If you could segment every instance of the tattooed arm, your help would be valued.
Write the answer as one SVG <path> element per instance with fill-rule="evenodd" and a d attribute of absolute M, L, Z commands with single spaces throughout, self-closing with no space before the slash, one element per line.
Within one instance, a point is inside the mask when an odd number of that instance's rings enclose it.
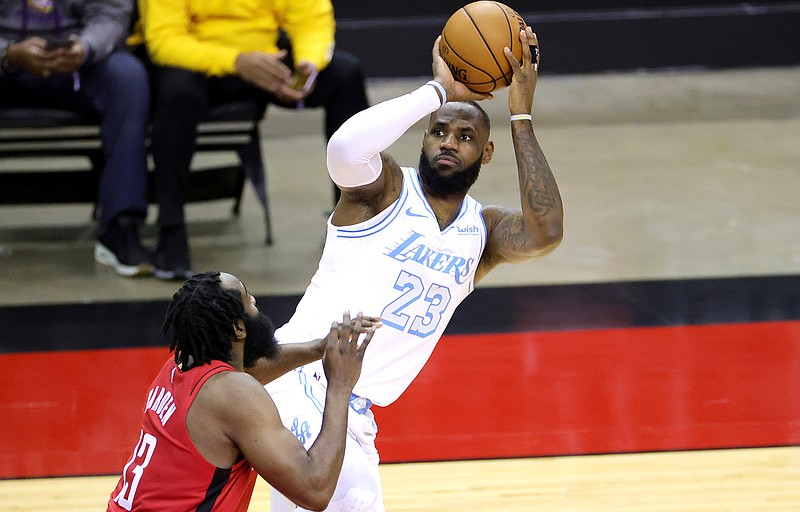
<path fill-rule="evenodd" d="M 563 230 L 563 209 L 560 194 L 554 177 L 534 133 L 531 121 L 525 119 L 511 120 L 511 129 L 520 186 L 521 212 L 498 206 L 486 206 L 482 212 L 488 233 L 487 244 L 476 273 L 477 282 L 499 263 L 518 263 L 543 257 L 553 251 L 561 242 Z M 510 52 L 505 53 L 515 71 L 509 91 L 509 107 L 511 114 L 526 114 L 531 112 L 533 97 L 538 76 L 538 50 L 533 58 L 530 51 L 539 47 L 536 38 L 529 26 L 520 36 L 523 42 L 523 61 L 519 64 Z"/>

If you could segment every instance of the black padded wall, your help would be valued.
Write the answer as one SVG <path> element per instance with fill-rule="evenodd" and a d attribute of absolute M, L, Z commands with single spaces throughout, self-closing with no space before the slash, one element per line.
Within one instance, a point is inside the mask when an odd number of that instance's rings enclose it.
<path fill-rule="evenodd" d="M 647 69 L 714 69 L 744 67 L 800 65 L 800 2 L 771 2 L 761 1 L 738 3 L 722 0 L 695 2 L 683 0 L 611 0 L 605 1 L 553 0 L 531 1 L 505 2 L 517 10 L 536 31 L 543 51 L 542 73 L 566 74 Z M 334 0 L 338 23 L 337 45 L 360 56 L 370 77 L 426 76 L 430 74 L 430 48 L 450 14 L 466 2 L 447 0 L 404 0 L 400 2 L 365 2 L 361 0 Z"/>

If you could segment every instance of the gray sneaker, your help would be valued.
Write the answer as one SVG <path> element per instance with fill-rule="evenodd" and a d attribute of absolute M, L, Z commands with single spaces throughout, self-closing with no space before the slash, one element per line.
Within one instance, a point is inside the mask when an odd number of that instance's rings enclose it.
<path fill-rule="evenodd" d="M 118 275 L 126 277 L 148 276 L 153 274 L 152 256 L 141 244 L 138 232 L 138 223 L 134 218 L 123 215 L 114 221 L 95 244 L 94 255 L 96 261 L 101 264 L 112 267 Z"/>

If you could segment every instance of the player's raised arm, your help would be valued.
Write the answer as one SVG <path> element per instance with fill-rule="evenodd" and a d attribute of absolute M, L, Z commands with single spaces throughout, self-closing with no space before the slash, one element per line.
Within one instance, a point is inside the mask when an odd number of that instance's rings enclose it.
<path fill-rule="evenodd" d="M 405 95 L 378 103 L 354 115 L 333 134 L 327 146 L 327 167 L 332 180 L 341 188 L 345 197 L 362 194 L 365 188 L 375 191 L 393 188 L 378 180 L 386 165 L 391 172 L 399 166 L 386 154 L 382 160 L 381 152 L 395 142 L 414 124 L 438 108 L 446 101 L 464 101 L 491 98 L 490 94 L 477 93 L 468 89 L 465 85 L 455 81 L 449 69 L 439 54 L 439 39 L 437 38 L 432 51 L 434 79 Z"/>
<path fill-rule="evenodd" d="M 508 101 L 511 118 L 511 131 L 517 166 L 520 189 L 521 212 L 498 206 L 488 206 L 482 210 L 489 234 L 486 247 L 476 275 L 476 281 L 499 263 L 514 263 L 539 258 L 551 252 L 560 244 L 563 234 L 563 207 L 557 184 L 542 150 L 535 136 L 531 116 L 533 99 L 538 77 L 538 40 L 528 26 L 520 35 L 523 45 L 523 58 L 521 63 L 506 49 L 506 56 L 513 67 L 513 77 L 508 94 Z"/>

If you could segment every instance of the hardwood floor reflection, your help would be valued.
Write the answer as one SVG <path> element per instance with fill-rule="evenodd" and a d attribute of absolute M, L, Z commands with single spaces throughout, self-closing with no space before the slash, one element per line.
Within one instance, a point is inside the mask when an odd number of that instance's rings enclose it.
<path fill-rule="evenodd" d="M 800 509 L 800 447 L 557 457 L 546 458 L 392 464 L 382 466 L 386 508 L 390 512 L 476 512 L 501 510 L 505 512 L 641 512 L 689 512 L 714 511 L 737 512 L 794 512 Z M 87 477 L 15 480 L 0 481 L 0 502 L 4 511 L 30 512 L 47 510 L 53 512 L 102 511 L 118 476 Z M 263 512 L 269 510 L 269 487 L 260 478 L 249 510 Z"/>

